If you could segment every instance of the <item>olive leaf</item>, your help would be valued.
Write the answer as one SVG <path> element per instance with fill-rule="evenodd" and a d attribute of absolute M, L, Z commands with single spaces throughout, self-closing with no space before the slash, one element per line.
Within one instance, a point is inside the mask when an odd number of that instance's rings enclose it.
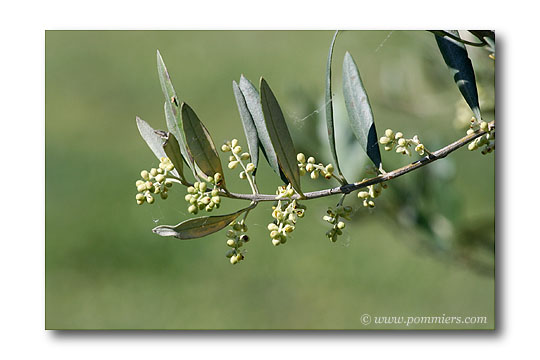
<path fill-rule="evenodd" d="M 181 180 L 184 185 L 188 184 L 184 177 L 183 170 L 183 160 L 179 144 L 174 135 L 169 131 L 165 136 L 165 141 L 162 146 L 167 156 L 171 161 L 177 171 Z"/>
<path fill-rule="evenodd" d="M 454 80 L 464 98 L 478 120 L 482 119 L 480 110 L 475 76 L 471 60 L 469 58 L 466 48 L 464 44 L 447 36 L 435 35 L 437 44 L 445 62 L 453 74 Z M 455 30 L 448 30 L 453 36 L 459 38 L 459 33 Z"/>
<path fill-rule="evenodd" d="M 362 147 L 368 156 L 378 169 L 381 163 L 381 158 L 375 124 L 371 107 L 356 64 L 349 52 L 347 52 L 344 57 L 343 70 L 343 91 L 350 124 L 354 134 Z"/>
<path fill-rule="evenodd" d="M 335 41 L 339 31 L 336 31 L 332 39 L 328 55 L 326 74 L 325 100 L 326 108 L 326 118 L 327 130 L 331 153 L 334 161 L 335 167 L 341 179 L 346 182 L 339 165 L 335 139 L 335 135 L 333 113 L 333 102 L 331 82 L 331 73 L 332 57 Z"/>
<path fill-rule="evenodd" d="M 159 131 L 154 130 L 148 123 L 137 116 L 136 121 L 138 129 L 142 137 L 150 148 L 154 154 L 160 161 L 162 157 L 168 157 L 163 147 L 164 140 Z M 179 173 L 176 169 L 171 173 L 176 176 L 179 176 Z"/>
<path fill-rule="evenodd" d="M 262 109 L 264 115 L 265 125 L 280 167 L 288 181 L 299 194 L 303 196 L 300 186 L 300 177 L 297 159 L 297 154 L 290 134 L 281 109 L 276 98 L 265 80 L 261 76 L 260 83 L 260 94 Z"/>
<path fill-rule="evenodd" d="M 178 142 L 183 159 L 196 176 L 193 160 L 189 155 L 186 146 L 185 135 L 183 130 L 182 121 L 180 114 L 179 100 L 171 81 L 170 76 L 158 49 L 157 54 L 157 66 L 161 87 L 165 98 L 164 111 L 168 130 L 174 135 Z"/>
<path fill-rule="evenodd" d="M 225 182 L 221 162 L 213 141 L 208 131 L 192 109 L 187 103 L 181 103 L 181 111 L 183 130 L 186 135 L 186 145 L 191 157 L 194 159 L 195 163 L 203 174 L 208 177 L 219 173 L 223 176 L 222 185 L 223 187 Z"/>
<path fill-rule="evenodd" d="M 266 127 L 259 93 L 256 88 L 248 79 L 241 75 L 239 86 L 254 123 L 262 152 L 268 163 L 275 173 L 280 175 L 281 179 L 286 183 L 289 182 L 280 168 L 276 154 Z"/>
<path fill-rule="evenodd" d="M 238 84 L 233 80 L 233 90 L 234 94 L 237 104 L 248 146 L 249 152 L 251 156 L 251 162 L 255 165 L 255 169 L 253 172 L 254 176 L 258 165 L 259 147 L 260 144 L 259 139 L 253 118 L 247 106 L 246 100 Z"/>
<path fill-rule="evenodd" d="M 257 204 L 253 204 L 248 207 L 227 215 L 211 216 L 203 216 L 186 220 L 174 226 L 162 225 L 155 227 L 152 231 L 161 236 L 172 236 L 182 240 L 193 239 L 203 237 L 219 231 L 227 226 L 239 216 L 246 211 L 251 209 Z"/>

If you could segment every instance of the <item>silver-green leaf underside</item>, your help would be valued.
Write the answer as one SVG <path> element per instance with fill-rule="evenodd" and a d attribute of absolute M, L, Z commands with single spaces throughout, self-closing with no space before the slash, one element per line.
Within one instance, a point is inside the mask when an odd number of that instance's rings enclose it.
<path fill-rule="evenodd" d="M 473 67 L 464 44 L 447 36 L 443 37 L 435 34 L 436 41 L 445 62 L 451 71 L 455 82 L 465 100 L 471 109 L 475 117 L 480 121 L 481 115 L 475 76 Z M 455 30 L 446 30 L 456 37 L 459 38 L 459 33 Z"/>
<path fill-rule="evenodd" d="M 255 168 L 254 175 L 258 166 L 259 148 L 260 143 L 259 139 L 253 118 L 249 110 L 247 105 L 246 100 L 238 84 L 233 80 L 233 92 L 235 97 L 239 112 L 247 142 L 250 155 L 251 155 L 251 161 L 255 166 Z"/>
<path fill-rule="evenodd" d="M 168 131 L 174 135 L 178 142 L 184 160 L 196 176 L 193 162 L 188 153 L 185 142 L 185 135 L 183 130 L 181 114 L 180 113 L 180 101 L 171 81 L 170 76 L 159 51 L 157 51 L 157 68 L 161 86 L 165 99 L 164 109 Z"/>
<path fill-rule="evenodd" d="M 300 184 L 300 177 L 297 159 L 297 154 L 290 134 L 281 109 L 276 98 L 265 80 L 261 77 L 260 84 L 260 94 L 261 102 L 266 128 L 278 161 L 280 167 L 288 181 L 298 193 L 302 195 Z"/>
<path fill-rule="evenodd" d="M 168 156 L 163 148 L 163 144 L 165 140 L 159 135 L 157 131 L 152 128 L 147 122 L 136 116 L 136 121 L 139 132 L 149 147 L 157 158 L 160 159 Z M 176 176 L 180 176 L 176 168 L 172 173 Z"/>
<path fill-rule="evenodd" d="M 189 105 L 182 103 L 181 107 L 182 123 L 184 132 L 186 136 L 186 143 L 188 151 L 196 164 L 206 177 L 213 176 L 217 173 L 221 174 L 223 179 L 222 186 L 225 184 L 223 171 L 220 159 L 213 141 L 207 129 L 206 128 Z"/>
<path fill-rule="evenodd" d="M 333 101 L 331 79 L 331 72 L 332 58 L 335 41 L 339 32 L 340 31 L 336 31 L 334 35 L 329 49 L 326 72 L 325 102 L 326 106 L 326 111 L 325 113 L 326 117 L 327 131 L 330 147 L 331 152 L 334 162 L 335 168 L 337 172 L 343 181 L 346 182 L 340 169 L 336 147 L 335 136 L 334 120 L 333 115 Z"/>
<path fill-rule="evenodd" d="M 381 158 L 375 124 L 371 107 L 356 64 L 348 51 L 345 55 L 343 66 L 343 93 L 351 127 L 358 141 L 368 156 L 379 170 L 381 163 Z"/>
<path fill-rule="evenodd" d="M 254 204 L 248 207 L 231 214 L 215 216 L 203 216 L 186 220 L 174 226 L 162 225 L 155 227 L 152 231 L 161 236 L 170 236 L 185 240 L 199 238 L 206 236 L 219 231 L 226 227 L 240 215 L 246 211 L 253 208 Z"/>

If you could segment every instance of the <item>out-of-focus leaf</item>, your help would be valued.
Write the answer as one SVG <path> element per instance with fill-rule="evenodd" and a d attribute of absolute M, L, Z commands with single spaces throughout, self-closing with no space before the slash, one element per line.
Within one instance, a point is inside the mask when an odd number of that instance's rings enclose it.
<path fill-rule="evenodd" d="M 187 184 L 183 172 L 183 160 L 179 144 L 175 137 L 172 133 L 168 132 L 166 135 L 165 141 L 163 144 L 163 148 L 167 156 L 171 161 L 175 168 L 180 178 L 184 184 Z"/>
<path fill-rule="evenodd" d="M 193 160 L 188 153 L 185 142 L 185 135 L 183 130 L 181 114 L 180 113 L 180 101 L 171 81 L 170 76 L 159 51 L 157 51 L 157 68 L 161 86 L 165 99 L 164 109 L 168 131 L 174 135 L 178 142 L 183 159 L 196 176 Z"/>
<path fill-rule="evenodd" d="M 162 225 L 155 227 L 152 231 L 161 236 L 172 236 L 183 240 L 199 238 L 212 234 L 226 227 L 240 215 L 255 206 L 253 204 L 248 207 L 231 214 L 215 216 L 203 216 L 186 220 L 174 226 Z"/>
<path fill-rule="evenodd" d="M 255 174 L 258 165 L 259 145 L 259 139 L 253 118 L 247 106 L 246 100 L 238 84 L 233 80 L 233 90 L 239 111 L 243 126 L 248 146 L 249 152 L 251 156 L 251 162 L 255 165 L 255 169 L 253 173 Z"/>
<path fill-rule="evenodd" d="M 448 37 L 442 37 L 438 35 L 435 35 L 436 41 L 445 62 L 453 74 L 454 80 L 464 98 L 478 120 L 482 119 L 478 99 L 478 95 L 475 76 L 471 60 L 469 59 L 467 51 L 464 44 Z M 454 30 L 449 30 L 450 33 L 459 38 L 459 33 Z"/>
<path fill-rule="evenodd" d="M 285 176 L 297 192 L 302 195 L 300 184 L 300 177 L 295 148 L 281 109 L 273 93 L 265 80 L 261 76 L 260 85 L 260 94 L 261 102 L 266 128 L 278 160 L 279 165 Z"/>
<path fill-rule="evenodd" d="M 368 156 L 378 169 L 381 164 L 381 158 L 375 124 L 372 111 L 367 94 L 365 90 L 356 64 L 348 51 L 345 55 L 343 66 L 343 92 L 346 106 L 351 127 L 358 141 Z"/>
<path fill-rule="evenodd" d="M 225 183 L 224 179 L 224 175 L 219 157 L 214 144 L 208 131 L 191 108 L 186 103 L 182 103 L 181 108 L 183 130 L 186 135 L 186 144 L 189 152 L 197 165 L 204 175 L 209 176 L 213 176 L 217 173 L 221 174 L 223 179 L 222 184 L 223 188 Z"/>
<path fill-rule="evenodd" d="M 331 152 L 337 172 L 342 179 L 342 180 L 346 182 L 340 168 L 336 149 L 335 136 L 334 122 L 333 113 L 333 100 L 331 82 L 331 73 L 332 57 L 335 41 L 339 31 L 336 31 L 334 35 L 329 49 L 326 72 L 325 102 L 326 106 L 326 119 L 328 138 Z"/>
<path fill-rule="evenodd" d="M 276 174 L 279 174 L 282 180 L 288 184 L 288 180 L 283 173 L 279 166 L 278 160 L 266 127 L 259 94 L 256 88 L 248 79 L 241 75 L 239 86 L 246 102 L 247 107 L 253 119 L 257 132 L 262 152 L 270 166 Z"/>

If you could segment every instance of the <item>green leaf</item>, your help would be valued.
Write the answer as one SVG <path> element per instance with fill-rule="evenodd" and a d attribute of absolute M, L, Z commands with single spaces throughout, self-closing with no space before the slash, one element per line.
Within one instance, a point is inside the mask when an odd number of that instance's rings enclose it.
<path fill-rule="evenodd" d="M 161 136 L 157 134 L 155 130 L 145 121 L 138 117 L 136 117 L 136 121 L 138 129 L 142 137 L 150 148 L 156 157 L 159 159 L 167 156 L 162 146 L 164 141 Z"/>
<path fill-rule="evenodd" d="M 281 179 L 286 183 L 288 183 L 287 179 L 280 168 L 277 157 L 267 130 L 261 104 L 259 93 L 253 84 L 248 79 L 241 75 L 239 86 L 246 102 L 247 107 L 251 115 L 256 128 L 260 146 L 261 146 L 262 152 L 268 163 L 275 173 L 280 175 Z"/>
<path fill-rule="evenodd" d="M 168 132 L 166 135 L 165 141 L 163 144 L 163 148 L 167 156 L 171 161 L 178 173 L 180 178 L 184 184 L 187 184 L 183 172 L 183 160 L 179 144 L 175 137 L 172 133 Z"/>
<path fill-rule="evenodd" d="M 327 130 L 331 153 L 334 161 L 335 167 L 340 177 L 346 182 L 344 178 L 341 170 L 339 164 L 338 157 L 336 149 L 335 136 L 333 113 L 333 101 L 331 83 L 331 73 L 332 57 L 335 41 L 339 31 L 336 31 L 334 35 L 330 46 L 327 63 L 326 76 L 325 100 L 326 108 L 326 118 Z"/>
<path fill-rule="evenodd" d="M 233 80 L 233 90 L 239 111 L 243 126 L 248 146 L 249 152 L 251 156 L 251 161 L 255 166 L 255 170 L 253 173 L 255 174 L 258 165 L 259 145 L 259 139 L 253 118 L 247 106 L 246 100 L 238 84 Z"/>
<path fill-rule="evenodd" d="M 206 236 L 221 230 L 226 227 L 240 215 L 246 211 L 252 209 L 255 205 L 255 204 L 231 214 L 215 216 L 203 216 L 186 220 L 174 226 L 164 225 L 158 226 L 151 230 L 161 236 L 172 236 L 183 240 L 199 238 Z"/>
<path fill-rule="evenodd" d="M 262 109 L 264 115 L 265 125 L 280 167 L 288 181 L 301 196 L 300 178 L 296 151 L 290 134 L 281 109 L 273 93 L 265 80 L 261 76 L 260 83 L 260 94 Z"/>
<path fill-rule="evenodd" d="M 478 99 L 478 95 L 475 76 L 471 60 L 469 59 L 467 51 L 464 44 L 448 37 L 442 37 L 438 35 L 435 35 L 436 41 L 445 62 L 452 72 L 454 79 L 462 95 L 478 120 L 482 119 Z M 449 31 L 454 37 L 459 37 L 459 33 L 453 29 Z"/>
<path fill-rule="evenodd" d="M 371 107 L 356 64 L 348 51 L 345 55 L 343 66 L 343 91 L 347 110 L 351 127 L 358 141 L 368 156 L 378 169 L 381 163 L 381 158 L 375 124 Z"/>
<path fill-rule="evenodd" d="M 186 147 L 185 135 L 183 130 L 182 121 L 180 114 L 179 99 L 172 84 L 169 74 L 159 51 L 158 49 L 157 54 L 157 68 L 161 86 L 165 99 L 164 109 L 168 131 L 175 135 L 180 147 L 183 159 L 193 172 L 196 175 L 193 159 L 190 157 Z"/>
<path fill-rule="evenodd" d="M 190 106 L 182 102 L 181 109 L 183 130 L 186 135 L 186 144 L 189 152 L 197 165 L 204 175 L 209 176 L 213 176 L 217 173 L 219 173 L 223 176 L 222 186 L 224 186 L 224 175 L 219 156 L 209 133 Z"/>

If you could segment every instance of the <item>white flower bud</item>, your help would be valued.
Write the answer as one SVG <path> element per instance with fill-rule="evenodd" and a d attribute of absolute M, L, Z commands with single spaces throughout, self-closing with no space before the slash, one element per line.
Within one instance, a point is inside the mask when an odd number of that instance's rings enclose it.
<path fill-rule="evenodd" d="M 235 154 L 239 154 L 243 151 L 242 150 L 241 146 L 237 146 L 233 148 L 233 153 Z"/>
<path fill-rule="evenodd" d="M 231 142 L 231 148 L 235 148 L 238 144 L 238 140 L 237 139 L 233 139 Z"/>
<path fill-rule="evenodd" d="M 232 162 L 229 162 L 228 167 L 230 170 L 231 168 L 231 170 L 236 168 L 238 164 L 238 161 L 231 161 Z"/>
<path fill-rule="evenodd" d="M 227 144 L 223 144 L 221 148 L 222 151 L 225 152 L 229 152 L 231 149 Z"/>
<path fill-rule="evenodd" d="M 306 161 L 305 155 L 302 153 L 298 153 L 297 156 L 297 161 L 300 163 L 304 164 Z"/>

